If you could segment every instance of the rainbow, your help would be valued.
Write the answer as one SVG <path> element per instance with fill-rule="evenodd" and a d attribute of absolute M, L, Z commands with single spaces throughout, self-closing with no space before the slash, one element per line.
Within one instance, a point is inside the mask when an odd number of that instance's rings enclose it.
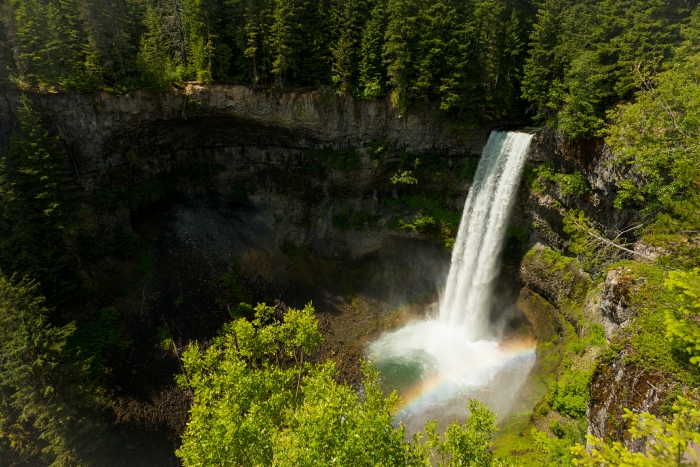
<path fill-rule="evenodd" d="M 479 372 L 496 371 L 520 363 L 524 360 L 534 359 L 536 344 L 532 339 L 503 342 L 498 348 L 499 352 L 478 361 L 469 363 L 445 374 L 438 374 L 417 384 L 402 395 L 402 400 L 397 409 L 406 414 L 414 413 L 427 405 L 441 400 L 445 400 L 455 395 L 460 390 L 459 381 Z"/>

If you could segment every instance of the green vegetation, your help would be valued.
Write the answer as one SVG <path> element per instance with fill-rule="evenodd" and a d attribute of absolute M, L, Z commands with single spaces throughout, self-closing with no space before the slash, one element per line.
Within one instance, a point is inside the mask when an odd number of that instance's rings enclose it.
<path fill-rule="evenodd" d="M 17 116 L 21 128 L 11 136 L 9 150 L 2 153 L 0 160 L 0 270 L 15 273 L 21 277 L 28 276 L 40 283 L 40 289 L 49 299 L 50 303 L 56 304 L 66 300 L 77 287 L 77 280 L 68 265 L 69 257 L 66 251 L 66 243 L 72 241 L 80 225 L 81 209 L 77 201 L 78 190 L 72 178 L 63 173 L 65 154 L 57 148 L 57 138 L 50 137 L 37 113 L 26 96 L 22 96 L 21 106 Z"/>
<path fill-rule="evenodd" d="M 526 52 L 525 42 L 533 15 L 532 5 L 490 0 L 419 2 L 411 0 L 344 0 L 301 2 L 286 0 L 168 0 L 163 2 L 134 0 L 120 2 L 75 0 L 59 1 L 14 0 L 1 10 L 3 83 L 45 89 L 71 89 L 81 91 L 104 89 L 121 94 L 139 86 L 157 94 L 172 88 L 171 82 L 194 80 L 207 84 L 214 79 L 241 81 L 257 87 L 270 87 L 334 85 L 335 91 L 369 99 L 385 95 L 392 88 L 392 101 L 403 112 L 429 98 L 438 101 L 440 110 L 468 126 L 519 111 L 520 75 Z"/>
<path fill-rule="evenodd" d="M 425 437 L 417 435 L 412 443 L 406 443 L 404 426 L 394 427 L 392 413 L 399 401 L 395 393 L 386 398 L 382 395 L 377 372 L 369 363 L 363 363 L 363 398 L 350 387 L 337 383 L 335 365 L 331 362 L 311 363 L 308 356 L 322 341 L 312 305 L 301 310 L 289 309 L 281 320 L 275 319 L 275 308 L 260 304 L 255 309 L 255 318 L 251 321 L 239 319 L 227 325 L 207 349 L 202 351 L 194 343 L 182 354 L 186 373 L 178 378 L 181 385 L 194 391 L 191 419 L 177 454 L 185 466 L 198 465 L 346 465 L 477 465 L 486 467 L 498 465 L 489 447 L 496 417 L 475 400 L 469 403 L 471 415 L 463 425 L 451 424 L 443 435 L 438 434 L 436 422 L 428 423 Z"/>
<path fill-rule="evenodd" d="M 159 326 L 157 329 L 158 338 L 158 342 L 161 349 L 168 352 L 172 351 L 173 342 L 173 338 L 171 332 L 167 326 Z"/>
<path fill-rule="evenodd" d="M 660 62 L 672 56 L 674 47 L 683 41 L 683 27 L 688 24 L 692 9 L 682 1 L 658 2 L 639 0 L 566 1 L 547 0 L 540 3 L 530 40 L 530 47 L 522 83 L 523 95 L 536 109 L 536 119 L 562 129 L 574 137 L 590 138 L 603 136 L 605 110 L 612 104 L 632 97 L 639 84 L 635 70 L 653 69 Z"/>
<path fill-rule="evenodd" d="M 543 183 L 548 182 L 555 183 L 563 197 L 574 195 L 572 196 L 582 197 L 590 192 L 590 187 L 581 173 L 577 172 L 571 174 L 561 173 L 557 173 L 554 167 L 551 163 L 546 163 L 540 166 L 527 169 L 526 177 L 533 191 L 540 192 L 544 190 Z"/>
<path fill-rule="evenodd" d="M 394 228 L 409 230 L 438 238 L 449 250 L 453 246 L 461 217 L 461 212 L 455 211 L 448 207 L 444 196 L 437 194 L 427 195 L 404 195 L 398 200 L 384 200 L 385 204 L 391 207 L 396 215 Z M 407 214 L 414 219 L 410 221 L 404 221 L 399 214 Z"/>
<path fill-rule="evenodd" d="M 67 341 L 67 348 L 73 349 L 78 360 L 85 361 L 88 365 L 88 375 L 93 378 L 107 372 L 106 363 L 109 351 L 115 348 L 127 349 L 132 343 L 125 339 L 117 326 L 120 315 L 119 311 L 114 307 L 108 307 L 98 311 L 90 321 L 77 324 L 75 331 Z"/>
<path fill-rule="evenodd" d="M 580 466 L 596 467 L 602 465 L 631 465 L 643 467 L 662 466 L 675 466 L 679 467 L 697 465 L 697 454 L 689 448 L 691 443 L 700 444 L 700 409 L 689 400 L 679 397 L 673 408 L 674 413 L 671 421 L 663 421 L 648 413 L 637 414 L 627 410 L 624 417 L 630 422 L 629 436 L 636 439 L 647 438 L 646 453 L 631 452 L 621 442 L 607 443 L 603 440 L 589 435 L 586 440 L 592 449 L 587 450 L 585 446 L 579 445 L 572 449 L 572 453 L 576 456 L 575 465 Z M 685 454 L 688 453 L 690 458 L 686 463 Z"/>
<path fill-rule="evenodd" d="M 45 306 L 43 297 L 38 296 L 36 284 L 29 281 L 15 281 L 0 275 L 0 396 L 0 455 L 3 460 L 58 465 L 102 465 L 113 444 L 106 433 L 106 426 L 99 415 L 88 375 L 88 361 L 68 357 L 67 349 L 71 339 L 82 341 L 89 356 L 98 356 L 104 348 L 94 340 L 100 332 L 97 328 L 105 322 L 98 323 L 75 334 L 75 323 L 61 327 L 52 325 L 48 321 L 49 310 Z"/>
<path fill-rule="evenodd" d="M 618 163 L 632 165 L 639 176 L 636 180 L 631 179 L 621 182 L 616 203 L 618 208 L 629 204 L 641 208 L 643 213 L 650 214 L 659 210 L 672 211 L 681 202 L 697 192 L 697 168 L 700 161 L 700 119 L 700 79 L 697 74 L 697 69 L 700 64 L 700 54 L 688 55 L 679 54 L 678 59 L 672 62 L 659 74 L 640 74 L 639 79 L 644 89 L 635 95 L 635 102 L 623 105 L 609 112 L 614 124 L 610 127 L 607 141 L 616 153 Z"/>
<path fill-rule="evenodd" d="M 666 2 L 639 0 L 509 2 L 502 0 L 433 1 L 415 0 L 339 0 L 300 2 L 289 0 L 126 0 L 118 3 L 106 0 L 12 0 L 1 10 L 0 59 L 2 84 L 42 89 L 105 90 L 120 94 L 140 87 L 156 93 L 173 89 L 172 82 L 195 80 L 206 85 L 213 80 L 246 82 L 257 88 L 332 85 L 337 93 L 348 93 L 365 100 L 388 94 L 401 113 L 432 101 L 454 130 L 469 129 L 485 121 L 522 118 L 528 108 L 536 120 L 562 129 L 574 137 L 590 138 L 603 136 L 606 108 L 632 97 L 644 84 L 637 75 L 645 75 L 673 56 L 679 45 L 686 56 L 695 44 L 698 20 L 692 4 L 677 0 Z M 196 102 L 186 103 L 183 112 L 196 115 Z"/>
<path fill-rule="evenodd" d="M 553 287 L 541 292 L 552 304 L 551 342 L 541 343 L 537 351 L 548 371 L 534 411 L 520 413 L 514 423 L 522 437 L 503 450 L 535 465 L 675 465 L 691 439 L 698 443 L 698 410 L 681 396 L 672 412 L 669 401 L 700 386 L 700 240 L 700 76 L 700 10 L 694 2 L 638 0 L 566 1 L 428 0 L 10 0 L 0 5 L 0 85 L 5 89 L 125 93 L 141 88 L 153 93 L 176 92 L 189 80 L 208 85 L 214 80 L 245 82 L 257 89 L 333 85 L 319 88 L 320 106 L 340 106 L 342 93 L 368 100 L 386 95 L 398 112 L 434 109 L 450 130 L 467 130 L 487 122 L 521 122 L 531 117 L 578 138 L 606 138 L 624 175 L 614 205 L 638 210 L 643 218 L 625 235 L 609 238 L 590 207 L 596 200 L 583 172 L 564 173 L 551 163 L 528 169 L 526 190 L 555 197 L 551 211 L 563 215 L 563 239 L 537 219 L 538 233 L 568 247 L 566 254 L 546 247 L 523 255 L 530 240 L 526 228 L 511 228 L 505 254 L 511 266 L 520 263 Z M 138 172 L 142 155 L 130 149 L 123 156 L 124 164 L 107 170 L 109 186 L 83 200 L 57 138 L 50 136 L 26 95 L 22 97 L 9 145 L 0 154 L 0 271 L 0 373 L 0 457 L 11 465 L 102 465 L 114 446 L 99 413 L 114 402 L 101 399 L 110 360 L 129 345 L 115 297 L 125 299 L 138 285 L 143 323 L 146 289 L 134 281 L 152 277 L 155 259 L 144 250 L 148 233 L 119 228 L 107 239 L 80 228 L 88 214 L 81 201 L 98 210 L 144 211 L 182 186 L 209 186 L 217 183 L 224 166 L 198 164 L 146 179 Z M 397 396 L 382 396 L 377 372 L 364 362 L 363 393 L 343 384 L 333 364 L 310 354 L 322 343 L 311 306 L 286 311 L 247 305 L 242 279 L 235 265 L 219 279 L 216 303 L 235 320 L 207 345 L 192 344 L 184 354 L 179 384 L 194 395 L 190 421 L 178 454 L 185 465 L 500 465 L 490 446 L 495 417 L 473 401 L 469 420 L 439 433 L 435 422 L 408 444 L 403 426 L 393 426 Z M 477 158 L 445 156 L 436 150 L 410 153 L 381 139 L 364 148 L 391 199 L 382 199 L 395 218 L 391 226 L 435 238 L 451 249 L 461 217 L 455 198 L 475 176 Z M 625 357 L 622 363 L 662 379 L 674 387 L 662 405 L 665 419 L 628 413 L 632 437 L 649 436 L 647 454 L 631 454 L 619 444 L 589 439 L 595 451 L 584 452 L 585 416 L 595 369 Z M 282 171 L 267 173 L 273 184 L 311 203 L 326 195 L 308 180 L 323 178 L 328 170 L 359 171 L 362 158 L 356 147 L 326 147 L 307 150 L 301 176 L 293 181 Z M 592 322 L 584 303 L 612 265 L 621 268 L 633 320 L 607 343 L 602 327 Z M 334 229 L 374 229 L 381 219 L 371 211 L 347 209 L 330 214 Z M 93 268 L 108 263 L 109 274 L 121 267 L 131 279 L 114 287 L 120 292 L 95 293 Z M 170 328 L 155 324 L 147 341 L 177 355 Z M 629 249 L 638 236 L 659 258 L 632 262 Z M 201 115 L 203 103 L 181 94 L 180 111 L 187 119 Z M 255 187 L 246 183 L 232 186 L 228 200 L 245 203 Z M 181 314 L 195 305 L 187 293 L 167 301 Z M 303 244 L 284 249 L 290 263 L 307 251 Z"/>
<path fill-rule="evenodd" d="M 681 272 L 671 271 L 665 285 L 671 291 L 677 293 L 677 297 L 682 304 L 679 308 L 666 311 L 666 321 L 667 337 L 672 344 L 688 353 L 690 357 L 690 363 L 700 366 L 700 321 L 698 317 L 700 313 L 700 269 L 696 268 L 691 272 Z"/>

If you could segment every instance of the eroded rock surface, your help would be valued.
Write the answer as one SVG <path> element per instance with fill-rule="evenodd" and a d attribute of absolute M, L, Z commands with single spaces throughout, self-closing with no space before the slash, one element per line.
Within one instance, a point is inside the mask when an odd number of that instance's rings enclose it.
<path fill-rule="evenodd" d="M 632 316 L 632 310 L 628 307 L 631 281 L 628 277 L 629 270 L 625 268 L 617 268 L 609 271 L 602 287 L 601 294 L 600 310 L 603 324 L 607 338 L 609 339 L 613 336 L 614 332 L 628 325 Z"/>
<path fill-rule="evenodd" d="M 659 407 L 669 390 L 669 386 L 660 375 L 651 375 L 631 362 L 627 361 L 627 352 L 623 350 L 613 362 L 606 362 L 599 364 L 597 370 L 592 379 L 590 390 L 591 396 L 587 412 L 588 424 L 588 433 L 599 438 L 621 440 L 630 449 L 637 452 L 645 450 L 645 439 L 633 439 L 627 431 L 630 427 L 622 417 L 625 407 L 636 413 L 649 412 L 653 414 L 658 412 Z"/>

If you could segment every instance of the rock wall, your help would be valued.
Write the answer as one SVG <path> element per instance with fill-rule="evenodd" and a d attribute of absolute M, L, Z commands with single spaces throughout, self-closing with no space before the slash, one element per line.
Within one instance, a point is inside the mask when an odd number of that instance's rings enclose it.
<path fill-rule="evenodd" d="M 386 232 L 345 233 L 332 229 L 332 214 L 347 209 L 365 210 L 385 223 L 391 220 L 379 202 L 377 191 L 396 197 L 396 189 L 389 184 L 388 166 L 402 151 L 417 153 L 435 149 L 445 156 L 473 156 L 479 154 L 492 126 L 486 126 L 464 135 L 448 131 L 449 122 L 437 120 L 433 108 L 401 115 L 393 106 L 389 97 L 370 101 L 355 100 L 348 96 L 339 96 L 327 88 L 278 91 L 257 91 L 242 85 L 189 86 L 157 96 L 140 91 L 118 96 L 102 93 L 28 94 L 52 132 L 58 135 L 68 155 L 66 170 L 76 175 L 88 198 L 115 187 L 128 189 L 162 175 L 186 171 L 196 167 L 218 167 L 208 178 L 206 188 L 227 195 L 232 186 L 255 186 L 250 198 L 269 221 L 286 227 L 279 233 L 278 244 L 287 243 L 291 249 L 312 241 L 314 252 L 327 257 L 343 251 L 357 257 L 377 249 L 387 235 L 416 236 L 413 232 Z M 351 171 L 324 167 L 322 177 L 309 177 L 312 162 L 306 151 L 311 148 L 358 148 L 361 158 L 359 167 Z M 99 236 L 130 225 L 130 210 L 124 205 L 96 211 L 91 230 Z M 0 140 L 6 141 L 11 128 L 15 125 L 21 94 L 7 91 L 0 100 L 0 118 L 4 122 Z M 391 154 L 378 165 L 365 152 L 365 148 L 381 140 L 391 143 Z M 202 190 L 202 183 L 179 184 L 180 191 Z M 467 193 L 466 184 L 455 189 L 457 198 Z"/>
<path fill-rule="evenodd" d="M 561 220 L 565 211 L 556 202 L 554 194 L 567 206 L 582 210 L 593 219 L 610 235 L 627 227 L 637 219 L 637 212 L 632 209 L 614 209 L 614 203 L 618 182 L 629 175 L 629 166 L 613 165 L 614 155 L 603 140 L 580 140 L 572 139 L 562 132 L 547 127 L 535 134 L 528 159 L 530 166 L 546 163 L 552 164 L 557 172 L 568 173 L 581 172 L 590 188 L 590 192 L 582 197 L 574 195 L 565 195 L 559 191 L 555 193 L 531 193 L 528 199 L 522 202 L 525 217 L 538 223 L 539 227 L 533 238 L 533 242 L 540 242 L 556 248 L 565 247 Z"/>
<path fill-rule="evenodd" d="M 139 160 L 151 159 L 152 170 L 156 170 L 158 156 L 185 157 L 188 152 L 204 152 L 219 148 L 230 148 L 222 156 L 237 157 L 233 147 L 260 147 L 260 161 L 273 162 L 281 154 L 319 146 L 350 146 L 364 148 L 379 140 L 389 140 L 395 149 L 414 152 L 437 149 L 446 154 L 479 153 L 492 126 L 485 127 L 463 136 L 447 130 L 447 123 L 436 120 L 433 108 L 401 115 L 392 105 L 389 97 L 372 101 L 356 100 L 349 96 L 338 96 L 328 88 L 271 92 L 254 90 L 246 85 L 213 85 L 207 86 L 191 85 L 156 97 L 140 90 L 118 96 L 105 93 L 81 94 L 69 92 L 56 94 L 32 94 L 31 99 L 66 145 L 81 178 L 127 162 L 127 153 L 133 151 Z M 20 93 L 4 93 L 0 106 L 6 124 L 10 122 L 19 105 Z"/>

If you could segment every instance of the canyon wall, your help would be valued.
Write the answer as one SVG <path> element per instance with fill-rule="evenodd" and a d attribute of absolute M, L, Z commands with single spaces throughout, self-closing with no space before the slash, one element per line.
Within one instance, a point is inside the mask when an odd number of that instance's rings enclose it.
<path fill-rule="evenodd" d="M 435 149 L 452 164 L 478 155 L 495 123 L 466 133 L 450 132 L 450 122 L 437 119 L 433 108 L 426 104 L 425 109 L 401 115 L 392 105 L 389 97 L 365 102 L 338 95 L 328 88 L 267 92 L 236 85 L 187 86 L 156 97 L 140 91 L 118 96 L 102 93 L 29 94 L 35 106 L 67 152 L 66 170 L 76 176 L 88 199 L 120 186 L 126 190 L 163 175 L 198 167 L 218 167 L 207 174 L 205 188 L 198 178 L 179 185 L 196 207 L 183 213 L 176 222 L 184 241 L 227 262 L 230 251 L 220 245 L 239 233 L 217 222 L 217 211 L 209 209 L 210 198 L 201 195 L 204 189 L 225 195 L 234 187 L 243 187 L 255 211 L 240 226 L 260 224 L 276 246 L 284 251 L 305 249 L 319 257 L 338 258 L 338 252 L 356 259 L 380 249 L 390 236 L 426 239 L 415 231 L 388 228 L 394 215 L 379 199 L 398 199 L 397 188 L 389 183 L 391 162 L 396 162 L 403 151 L 416 154 Z M 556 199 L 564 199 L 566 206 L 581 209 L 610 233 L 624 228 L 637 217 L 633 210 L 615 210 L 613 204 L 617 183 L 626 171 L 611 164 L 613 156 L 603 141 L 577 141 L 549 128 L 536 134 L 527 161 L 532 168 L 548 162 L 562 173 L 581 172 L 592 189 L 584 198 L 547 191 L 539 193 L 523 192 L 517 205 L 513 223 L 529 233 L 529 247 L 536 244 L 562 250 L 566 245 L 562 222 L 566 210 Z M 559 292 L 568 290 L 571 277 L 589 280 L 580 270 L 549 277 L 526 260 L 512 274 L 525 287 L 521 293 L 521 303 L 545 302 L 546 320 L 529 308 L 524 310 L 542 338 L 551 338 L 562 326 L 560 319 L 578 325 L 570 307 L 563 311 L 561 303 L 573 301 L 591 316 L 604 315 L 600 298 L 564 297 Z M 636 368 L 626 368 L 623 358 L 601 366 L 594 378 L 589 413 L 589 433 L 621 437 L 620 423 L 621 405 L 632 404 L 633 411 L 650 408 L 649 398 L 631 399 L 623 397 L 626 378 L 634 372 L 633 390 L 639 379 Z M 338 150 L 349 147 L 359 150 L 359 166 L 350 171 L 326 166 L 322 176 L 310 176 L 315 168 L 307 150 L 327 148 Z M 99 236 L 131 225 L 133 209 L 124 201 L 95 213 L 92 231 Z M 0 142 L 5 144 L 14 127 L 21 94 L 6 91 L 0 99 Z M 334 226 L 333 216 L 348 209 L 375 217 L 378 228 L 341 230 Z M 446 198 L 455 210 L 461 209 L 470 183 L 462 181 L 454 186 L 429 186 L 430 191 Z M 389 141 L 392 150 L 380 161 L 370 158 L 365 149 L 380 141 Z"/>

